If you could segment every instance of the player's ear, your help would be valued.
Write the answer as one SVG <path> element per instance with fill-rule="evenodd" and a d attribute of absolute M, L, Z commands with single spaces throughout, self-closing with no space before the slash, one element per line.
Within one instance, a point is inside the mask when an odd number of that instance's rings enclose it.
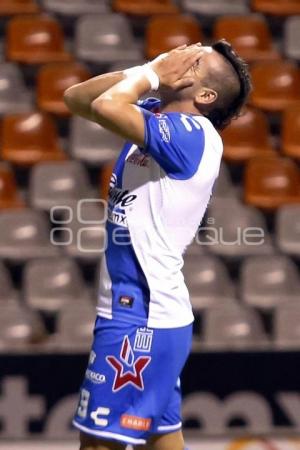
<path fill-rule="evenodd" d="M 214 90 L 210 88 L 204 87 L 202 87 L 197 93 L 195 97 L 195 102 L 199 104 L 210 104 L 216 101 L 217 97 L 218 97 L 218 93 Z"/>

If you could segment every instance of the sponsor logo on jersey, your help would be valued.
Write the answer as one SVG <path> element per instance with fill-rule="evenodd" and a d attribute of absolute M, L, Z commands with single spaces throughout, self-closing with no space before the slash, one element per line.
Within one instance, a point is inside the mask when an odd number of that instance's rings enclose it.
<path fill-rule="evenodd" d="M 136 361 L 128 336 L 126 335 L 123 340 L 123 341 L 120 353 L 120 360 L 113 355 L 106 356 L 106 360 L 115 372 L 115 376 L 112 388 L 112 392 L 116 392 L 125 387 L 129 385 L 134 387 L 139 390 L 143 391 L 144 389 L 143 373 L 146 368 L 149 364 L 152 358 L 148 356 L 141 356 L 136 359 Z M 130 369 L 126 371 L 126 365 Z"/>
<path fill-rule="evenodd" d="M 94 363 L 96 359 L 96 354 L 92 349 L 89 356 L 89 360 L 88 364 L 90 365 Z"/>
<path fill-rule="evenodd" d="M 143 328 L 139 328 L 136 333 L 134 344 L 134 351 L 138 351 L 148 353 L 151 351 L 153 335 L 153 330 L 152 330 L 145 327 Z"/>
<path fill-rule="evenodd" d="M 91 370 L 89 369 L 87 369 L 85 373 L 85 378 L 96 384 L 101 384 L 106 382 L 106 378 L 105 375 L 99 373 Z"/>
<path fill-rule="evenodd" d="M 169 143 L 171 138 L 170 134 L 170 130 L 166 120 L 164 119 L 159 119 L 159 131 L 162 137 L 162 140 L 167 143 Z"/>
<path fill-rule="evenodd" d="M 121 416 L 121 420 L 120 423 L 123 428 L 127 428 L 129 429 L 147 431 L 150 429 L 152 420 L 149 418 L 145 418 L 134 416 L 124 414 L 124 415 Z"/>
<path fill-rule="evenodd" d="M 110 412 L 110 410 L 109 408 L 100 406 L 96 410 L 91 412 L 90 416 L 93 420 L 95 424 L 95 425 L 99 426 L 104 427 L 108 425 L 108 421 L 107 416 L 109 416 Z"/>
<path fill-rule="evenodd" d="M 122 208 L 124 208 L 131 205 L 137 197 L 137 195 L 132 194 L 131 195 L 129 190 L 123 190 L 119 188 L 116 187 L 117 178 L 115 174 L 112 174 L 110 182 L 109 193 L 109 202 L 111 206 L 118 206 Z"/>
<path fill-rule="evenodd" d="M 128 156 L 130 157 L 127 158 L 127 162 L 142 167 L 148 167 L 149 165 L 149 155 L 147 154 L 142 153 L 140 150 L 136 150 L 135 152 Z"/>
<path fill-rule="evenodd" d="M 124 307 L 127 308 L 132 308 L 134 302 L 134 298 L 129 296 L 121 296 L 119 299 L 119 304 Z"/>

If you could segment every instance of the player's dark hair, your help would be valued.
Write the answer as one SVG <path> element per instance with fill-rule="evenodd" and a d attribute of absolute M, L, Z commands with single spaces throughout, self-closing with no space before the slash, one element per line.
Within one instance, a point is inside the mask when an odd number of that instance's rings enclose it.
<path fill-rule="evenodd" d="M 219 73 L 210 73 L 208 81 L 208 86 L 215 89 L 218 94 L 218 98 L 212 104 L 205 115 L 213 124 L 216 128 L 221 129 L 225 128 L 230 122 L 234 118 L 239 116 L 242 108 L 246 103 L 248 96 L 252 89 L 252 85 L 248 67 L 244 60 L 239 57 L 232 47 L 226 40 L 222 39 L 214 43 L 212 47 L 215 51 L 222 55 L 229 65 L 229 70 L 224 73 L 220 71 Z"/>

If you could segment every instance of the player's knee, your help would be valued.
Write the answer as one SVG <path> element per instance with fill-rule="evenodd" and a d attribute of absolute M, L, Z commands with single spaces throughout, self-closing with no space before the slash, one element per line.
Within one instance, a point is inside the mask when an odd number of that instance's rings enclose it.
<path fill-rule="evenodd" d="M 80 450 L 125 450 L 126 446 L 123 445 L 116 442 L 112 442 L 99 439 L 89 435 L 81 432 L 80 435 Z"/>

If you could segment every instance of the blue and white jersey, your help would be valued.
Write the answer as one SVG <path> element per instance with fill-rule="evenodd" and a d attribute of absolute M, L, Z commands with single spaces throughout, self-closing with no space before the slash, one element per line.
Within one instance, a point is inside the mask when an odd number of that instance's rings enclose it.
<path fill-rule="evenodd" d="M 101 265 L 98 314 L 104 318 L 120 320 L 153 328 L 173 328 L 189 325 L 193 320 L 193 316 L 187 288 L 181 271 L 183 264 L 183 253 L 194 237 L 200 224 L 208 204 L 214 183 L 218 175 L 223 149 L 221 138 L 209 120 L 202 116 L 178 113 L 154 114 L 148 110 L 158 106 L 158 100 L 149 99 L 140 104 L 145 120 L 145 145 L 143 149 L 129 143 L 125 145 L 115 166 L 110 182 L 107 229 L 107 248 L 103 256 Z"/>

